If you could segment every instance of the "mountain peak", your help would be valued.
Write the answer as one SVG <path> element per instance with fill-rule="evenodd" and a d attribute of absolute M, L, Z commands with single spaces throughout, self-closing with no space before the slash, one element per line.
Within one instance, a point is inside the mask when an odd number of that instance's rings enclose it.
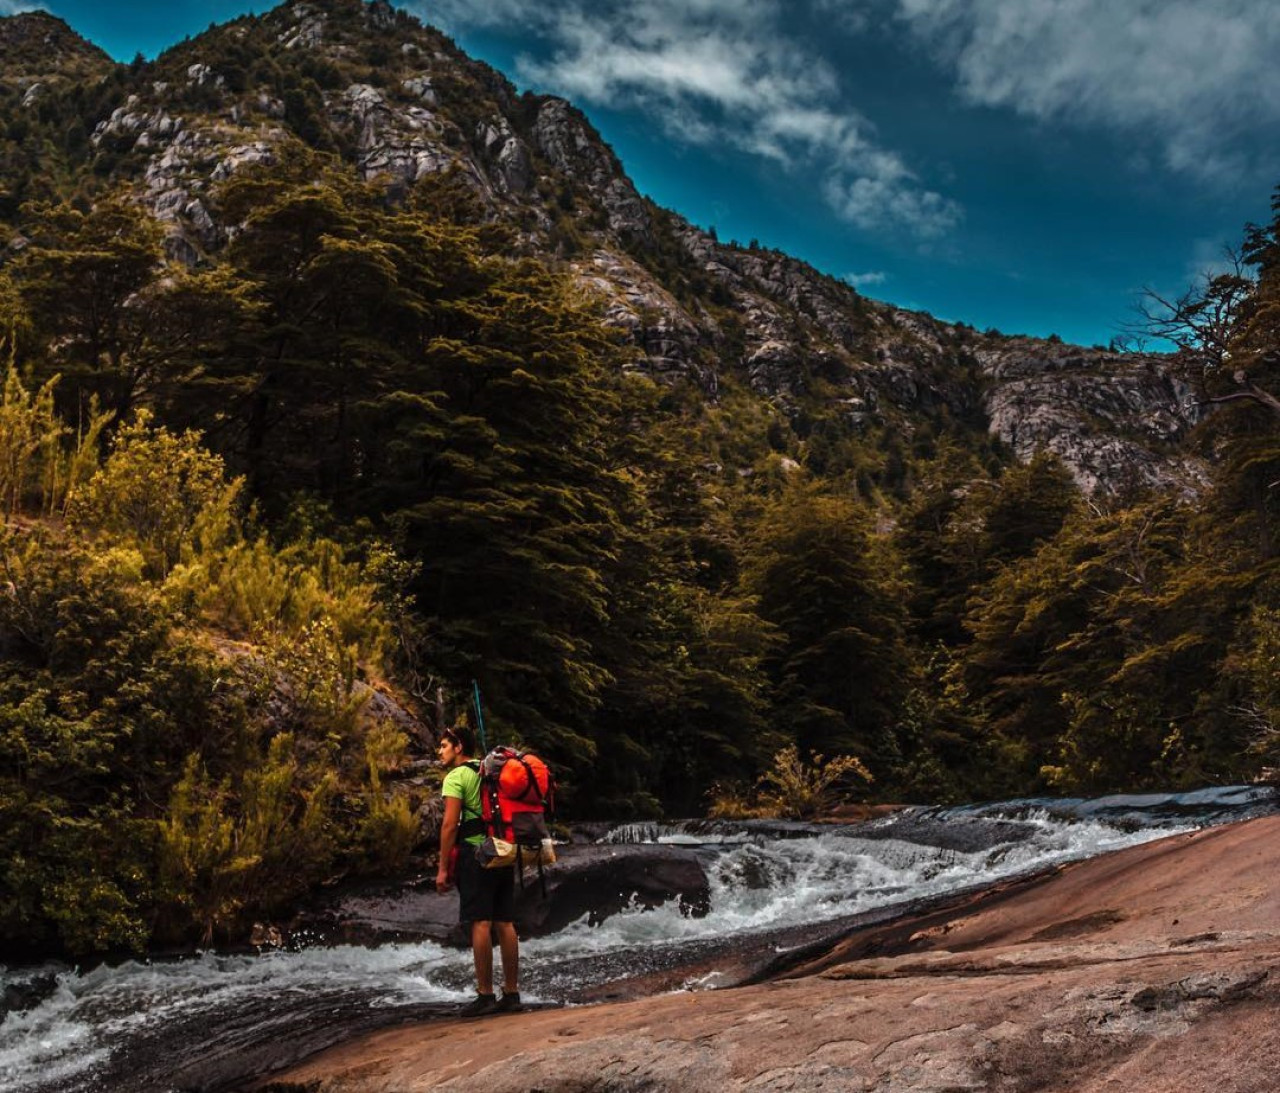
<path fill-rule="evenodd" d="M 107 53 L 78 34 L 63 19 L 43 11 L 31 11 L 0 18 L 0 78 L 27 82 L 56 76 L 77 77 L 108 70 L 116 64 Z"/>

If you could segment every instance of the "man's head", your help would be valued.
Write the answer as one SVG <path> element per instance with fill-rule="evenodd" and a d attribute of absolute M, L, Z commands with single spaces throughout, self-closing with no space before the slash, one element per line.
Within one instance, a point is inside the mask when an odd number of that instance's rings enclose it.
<path fill-rule="evenodd" d="M 442 765 L 450 769 L 470 757 L 474 747 L 474 737 L 469 727 L 463 724 L 441 730 L 437 747 L 437 755 Z"/>

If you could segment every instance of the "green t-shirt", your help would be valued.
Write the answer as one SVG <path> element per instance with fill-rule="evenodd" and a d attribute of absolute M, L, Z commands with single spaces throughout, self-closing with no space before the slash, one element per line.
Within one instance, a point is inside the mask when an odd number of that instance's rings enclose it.
<path fill-rule="evenodd" d="M 482 813 L 481 788 L 481 779 L 478 772 L 464 763 L 451 769 L 446 775 L 442 784 L 442 797 L 447 798 L 456 798 L 462 801 L 461 823 L 481 817 Z M 484 834 L 480 833 L 463 839 L 469 844 L 478 845 L 484 841 Z"/>

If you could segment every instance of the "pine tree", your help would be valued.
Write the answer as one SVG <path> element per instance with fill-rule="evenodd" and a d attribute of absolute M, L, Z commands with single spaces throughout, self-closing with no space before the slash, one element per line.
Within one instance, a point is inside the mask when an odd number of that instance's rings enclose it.
<path fill-rule="evenodd" d="M 885 541 L 874 534 L 869 515 L 851 500 L 826 496 L 813 487 L 796 486 L 768 507 L 756 533 L 748 566 L 747 587 L 758 597 L 760 615 L 779 631 L 780 647 L 767 661 L 775 690 L 776 721 L 802 749 L 830 754 L 849 751 L 864 757 L 875 773 L 897 760 L 894 725 L 913 670 L 905 636 L 904 595 L 898 581 L 898 564 Z"/>

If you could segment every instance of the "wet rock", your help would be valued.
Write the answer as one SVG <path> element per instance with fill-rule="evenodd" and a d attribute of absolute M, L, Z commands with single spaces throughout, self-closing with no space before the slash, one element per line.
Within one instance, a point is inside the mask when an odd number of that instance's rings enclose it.
<path fill-rule="evenodd" d="M 522 937 L 551 934 L 582 918 L 594 925 L 628 907 L 650 908 L 677 899 L 683 911 L 694 916 L 707 913 L 709 897 L 706 875 L 695 853 L 672 847 L 640 846 L 568 846 L 560 848 L 561 860 L 544 869 L 545 896 L 536 869 L 525 869 L 523 886 L 517 889 L 516 922 Z M 455 892 L 437 894 L 432 873 L 406 883 L 350 886 L 295 917 L 287 932 L 296 941 L 371 945 L 428 939 L 462 946 L 467 941 L 458 925 L 458 898 Z"/>
<path fill-rule="evenodd" d="M 547 895 L 543 899 L 540 888 L 531 883 L 519 900 L 520 926 L 534 934 L 553 933 L 584 917 L 593 925 L 628 907 L 652 908 L 675 899 L 684 913 L 697 917 L 707 914 L 709 904 L 707 876 L 696 854 L 686 849 L 664 846 L 565 846 L 560 862 L 546 871 Z"/>
<path fill-rule="evenodd" d="M 293 943 L 370 945 L 428 940 L 460 944 L 463 940 L 458 924 L 456 895 L 441 895 L 435 892 L 433 875 L 402 884 L 377 884 L 350 888 L 299 914 L 288 925 L 286 932 Z"/>
<path fill-rule="evenodd" d="M 1253 1093 L 1280 1088 L 1280 1034 L 1273 1017 L 1280 1000 L 1280 901 L 1268 880 L 1280 864 L 1280 818 L 1271 817 L 1139 846 L 1073 866 L 1051 877 L 963 900 L 920 918 L 865 927 L 840 941 L 846 959 L 825 971 L 735 990 L 674 993 L 630 1003 L 526 1014 L 505 1021 L 448 1025 L 447 1035 L 425 1037 L 420 1029 L 392 1030 L 334 1049 L 281 1077 L 318 1093 L 365 1093 L 482 1087 L 489 1093 L 530 1090 L 847 1090 L 906 1093 L 990 1090 L 1005 1093 L 1099 1093 L 1119 1089 L 1156 1093 Z M 459 1056 L 482 1061 L 462 1075 L 455 1068 Z"/>
<path fill-rule="evenodd" d="M 1037 829 L 1031 822 L 975 816 L 968 817 L 936 813 L 930 809 L 917 814 L 901 814 L 886 822 L 866 824 L 847 830 L 849 835 L 864 839 L 875 840 L 890 839 L 907 841 L 913 844 L 966 853 L 980 852 L 1011 844 L 1021 843 L 1032 837 Z"/>
<path fill-rule="evenodd" d="M 34 1008 L 55 992 L 57 988 L 57 977 L 51 973 L 38 973 L 24 979 L 15 979 L 4 983 L 3 989 L 0 993 L 0 1019 L 12 1012 L 22 1012 Z"/>

